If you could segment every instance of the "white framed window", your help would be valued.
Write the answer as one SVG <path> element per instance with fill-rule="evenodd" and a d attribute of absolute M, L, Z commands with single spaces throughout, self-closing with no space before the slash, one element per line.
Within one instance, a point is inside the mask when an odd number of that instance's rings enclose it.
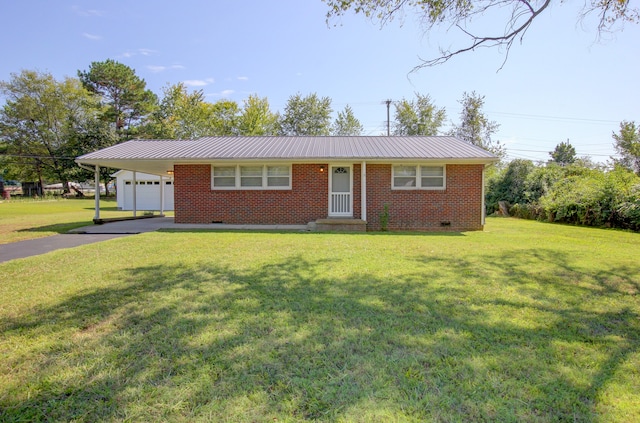
<path fill-rule="evenodd" d="M 442 190 L 446 188 L 446 165 L 392 165 L 392 189 L 399 190 L 413 190 L 417 189 L 430 190 Z"/>
<path fill-rule="evenodd" d="M 404 165 L 400 166 L 393 166 L 393 188 L 416 188 L 417 184 L 417 172 L 418 166 L 409 166 Z"/>
<path fill-rule="evenodd" d="M 212 188 L 235 188 L 236 184 L 236 166 L 216 166 L 212 168 Z"/>
<path fill-rule="evenodd" d="M 222 189 L 231 190 L 245 190 L 268 189 L 272 190 L 281 189 L 291 189 L 291 165 L 271 165 L 241 164 L 232 166 L 224 165 L 220 166 L 216 165 L 212 165 L 211 176 L 211 185 L 214 190 Z"/>
<path fill-rule="evenodd" d="M 286 165 L 282 166 L 266 166 L 267 187 L 290 187 L 290 183 L 291 167 Z"/>
<path fill-rule="evenodd" d="M 421 188 L 430 188 L 432 189 L 437 188 L 443 189 L 445 185 L 445 166 L 420 166 L 421 182 Z"/>
<path fill-rule="evenodd" d="M 263 183 L 263 166 L 240 166 L 240 186 L 244 188 L 249 188 L 262 187 Z"/>

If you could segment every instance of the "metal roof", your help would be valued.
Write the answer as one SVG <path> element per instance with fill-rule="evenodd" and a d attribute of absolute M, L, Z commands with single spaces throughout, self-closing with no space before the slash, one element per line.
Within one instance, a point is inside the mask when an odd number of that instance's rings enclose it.
<path fill-rule="evenodd" d="M 444 136 L 429 137 L 423 136 L 343 136 L 327 137 L 305 136 L 280 136 L 258 137 L 228 136 L 226 137 L 205 137 L 193 140 L 132 140 L 81 156 L 76 159 L 77 163 L 140 171 L 148 173 L 165 174 L 174 164 L 185 163 L 197 163 L 219 161 L 288 161 L 292 162 L 327 161 L 426 161 L 491 163 L 498 160 L 495 156 L 483 149 L 454 137 Z"/>

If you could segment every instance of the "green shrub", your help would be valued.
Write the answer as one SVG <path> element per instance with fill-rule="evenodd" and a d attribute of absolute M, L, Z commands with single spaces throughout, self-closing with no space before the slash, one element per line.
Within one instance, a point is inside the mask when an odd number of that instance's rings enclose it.
<path fill-rule="evenodd" d="M 509 210 L 509 214 L 514 217 L 525 219 L 534 220 L 544 220 L 544 214 L 542 208 L 536 203 L 531 204 L 529 203 L 525 203 L 521 204 L 519 203 L 512 206 Z"/>
<path fill-rule="evenodd" d="M 638 194 L 631 189 L 639 182 L 638 177 L 628 170 L 617 168 L 609 172 L 603 172 L 598 169 L 571 169 L 567 177 L 557 182 L 553 188 L 541 198 L 540 204 L 551 221 L 563 222 L 591 226 L 628 227 L 633 227 L 635 221 L 636 205 Z"/>
<path fill-rule="evenodd" d="M 620 225 L 622 228 L 631 229 L 636 231 L 640 231 L 640 183 L 635 185 L 631 188 L 630 193 L 626 200 L 622 202 L 618 205 L 617 210 L 620 220 Z"/>
<path fill-rule="evenodd" d="M 515 159 L 504 170 L 494 176 L 488 181 L 485 202 L 487 214 L 491 214 L 498 210 L 498 201 L 506 201 L 511 204 L 526 203 L 527 199 L 525 194 L 526 188 L 525 182 L 528 175 L 535 169 L 535 165 L 530 160 Z"/>
<path fill-rule="evenodd" d="M 550 163 L 545 166 L 539 166 L 533 169 L 527 176 L 524 182 L 524 196 L 529 204 L 537 204 L 541 197 L 545 195 L 552 190 L 556 183 L 564 178 L 566 173 L 568 172 L 568 168 L 566 168 L 554 163 Z"/>
<path fill-rule="evenodd" d="M 640 230 L 640 177 L 627 169 L 618 167 L 608 171 L 581 161 L 565 167 L 554 164 L 543 166 L 536 166 L 529 160 L 513 160 L 505 169 L 491 177 L 488 181 L 485 200 L 488 215 L 494 213 L 498 208 L 498 201 L 506 201 L 512 205 L 509 210 L 510 215 L 521 218 L 553 222 L 561 222 L 582 225 L 616 227 Z"/>

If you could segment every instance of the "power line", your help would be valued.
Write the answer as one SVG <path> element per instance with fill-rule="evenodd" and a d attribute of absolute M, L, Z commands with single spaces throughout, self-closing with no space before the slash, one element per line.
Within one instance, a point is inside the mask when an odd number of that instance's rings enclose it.
<path fill-rule="evenodd" d="M 558 120 L 572 121 L 588 123 L 597 124 L 618 124 L 619 121 L 585 118 L 568 117 L 540 115 L 526 114 L 515 113 L 509 112 L 491 112 L 487 111 L 486 113 L 489 114 L 509 116 L 526 119 Z"/>
<path fill-rule="evenodd" d="M 508 147 L 506 147 L 508 151 L 528 152 L 541 153 L 549 153 L 549 151 L 536 150 L 520 149 L 512 149 Z M 597 154 L 593 153 L 592 155 L 590 152 L 589 156 L 598 156 L 607 157 L 611 156 L 611 154 Z M 617 155 L 618 154 L 614 154 L 612 155 Z"/>
<path fill-rule="evenodd" d="M 75 160 L 76 158 L 77 157 L 63 156 L 54 156 L 48 155 L 44 156 L 34 155 L 9 154 L 8 154 L 3 154 L 1 155 L 6 157 L 21 158 L 42 159 L 58 159 Z"/>

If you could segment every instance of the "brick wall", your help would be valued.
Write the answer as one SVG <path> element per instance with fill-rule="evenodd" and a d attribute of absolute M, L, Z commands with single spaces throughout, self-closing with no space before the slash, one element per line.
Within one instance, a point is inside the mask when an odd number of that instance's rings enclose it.
<path fill-rule="evenodd" d="M 328 204 L 328 172 L 326 163 L 324 172 L 319 172 L 320 164 L 293 164 L 292 169 L 292 190 L 211 190 L 211 165 L 175 165 L 174 173 L 175 223 L 205 223 L 220 222 L 231 224 L 305 224 L 327 216 Z"/>
<path fill-rule="evenodd" d="M 304 224 L 328 216 L 328 164 L 324 163 L 325 171 L 319 172 L 321 164 L 293 164 L 292 169 L 292 190 L 241 190 L 235 191 L 211 190 L 211 165 L 175 165 L 175 223 L 203 223 L 220 222 L 232 224 Z M 367 164 L 367 230 L 380 230 L 380 219 L 386 203 L 389 208 L 389 230 L 482 230 L 481 202 L 482 184 L 482 165 L 446 165 L 447 189 L 443 191 L 413 190 L 407 191 L 391 190 L 391 165 Z M 354 164 L 352 168 L 353 174 L 353 209 L 355 218 L 361 218 L 361 164 Z M 442 226 L 442 222 L 449 222 L 451 226 Z"/>
<path fill-rule="evenodd" d="M 384 211 L 384 204 L 388 205 L 389 214 L 388 223 L 388 230 L 482 230 L 482 173 L 483 165 L 454 165 L 450 164 L 446 166 L 446 190 L 391 190 L 391 165 L 383 164 L 368 164 L 367 169 L 367 230 L 381 230 L 380 219 Z M 448 221 L 447 227 L 442 225 Z"/>

